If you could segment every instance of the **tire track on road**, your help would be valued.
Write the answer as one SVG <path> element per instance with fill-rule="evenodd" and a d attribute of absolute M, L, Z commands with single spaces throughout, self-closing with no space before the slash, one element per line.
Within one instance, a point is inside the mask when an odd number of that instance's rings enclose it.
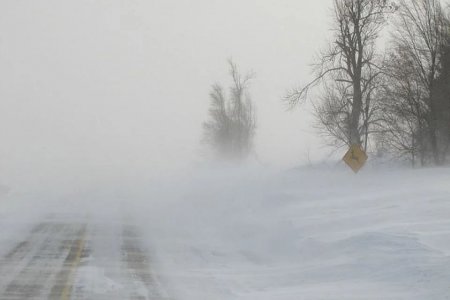
<path fill-rule="evenodd" d="M 165 295 L 156 277 L 152 272 L 151 260 L 149 257 L 147 249 L 142 245 L 142 238 L 136 227 L 129 225 L 123 225 L 123 241 L 122 248 L 123 260 L 131 277 L 135 279 L 135 284 L 141 284 L 145 289 L 145 295 L 136 292 L 131 296 L 133 300 L 169 300 L 168 296 Z"/>
<path fill-rule="evenodd" d="M 86 225 L 57 223 L 44 223 L 37 224 L 32 230 L 27 239 L 21 242 L 6 255 L 0 262 L 0 272 L 3 284 L 0 288 L 0 299 L 5 300 L 40 299 L 69 299 L 70 293 L 70 276 L 65 276 L 64 270 L 69 270 L 68 274 L 73 276 L 73 269 L 76 268 L 75 263 L 78 259 L 78 249 L 83 248 L 83 242 L 86 229 Z M 58 285 L 60 279 L 65 279 L 60 295 L 52 291 L 58 291 L 55 287 L 51 288 L 56 280 Z"/>
<path fill-rule="evenodd" d="M 44 222 L 33 227 L 27 238 L 19 243 L 8 253 L 0 261 L 0 299 L 4 299 L 5 290 L 30 262 L 35 254 L 37 253 L 42 246 L 47 236 L 51 234 L 49 226 Z"/>

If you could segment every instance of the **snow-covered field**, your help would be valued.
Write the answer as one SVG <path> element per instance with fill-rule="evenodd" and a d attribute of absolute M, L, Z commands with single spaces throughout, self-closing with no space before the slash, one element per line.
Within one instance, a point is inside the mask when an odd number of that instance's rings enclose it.
<path fill-rule="evenodd" d="M 331 171 L 322 168 L 297 170 L 276 173 L 262 170 L 202 172 L 161 187 L 143 210 L 141 205 L 137 211 L 155 256 L 161 279 L 170 289 L 174 299 L 229 299 L 261 300 L 336 299 L 450 299 L 450 169 L 406 170 L 367 170 L 356 176 L 345 168 L 335 168 Z"/>
<path fill-rule="evenodd" d="M 26 235 L 26 231 L 41 218 L 50 214 L 70 222 L 69 215 L 78 215 L 88 219 L 92 223 L 112 228 L 124 222 L 138 227 L 146 245 L 151 271 L 169 299 L 180 300 L 255 300 L 376 299 L 433 300 L 450 299 L 450 168 L 417 170 L 399 169 L 367 169 L 357 175 L 340 166 L 275 171 L 259 168 L 217 168 L 213 171 L 205 169 L 165 180 L 116 183 L 90 187 L 77 194 L 77 188 L 65 196 L 63 189 L 45 200 L 45 193 L 19 193 L 13 189 L 9 195 L 3 195 L 0 205 L 0 256 L 4 254 Z M 103 286 L 102 277 L 109 286 L 114 278 L 109 277 L 90 266 L 102 257 L 102 253 L 93 251 L 94 259 L 77 272 L 75 282 L 90 285 Z M 109 236 L 111 245 L 115 237 Z"/>

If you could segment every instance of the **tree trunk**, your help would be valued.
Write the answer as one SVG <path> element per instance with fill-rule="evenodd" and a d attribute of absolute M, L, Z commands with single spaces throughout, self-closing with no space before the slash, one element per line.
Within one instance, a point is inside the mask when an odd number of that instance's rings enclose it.
<path fill-rule="evenodd" d="M 359 130 L 359 123 L 363 104 L 362 99 L 362 93 L 360 80 L 356 79 L 354 83 L 354 87 L 352 108 L 350 124 L 350 141 L 351 145 L 361 145 L 361 138 Z"/>
<path fill-rule="evenodd" d="M 433 161 L 436 166 L 440 166 L 440 157 L 438 139 L 437 135 L 438 127 L 437 122 L 438 118 L 436 108 L 434 96 L 435 98 L 435 96 L 433 92 L 434 86 L 430 84 L 430 96 L 429 103 L 430 113 L 429 126 L 430 144 L 432 153 Z"/>

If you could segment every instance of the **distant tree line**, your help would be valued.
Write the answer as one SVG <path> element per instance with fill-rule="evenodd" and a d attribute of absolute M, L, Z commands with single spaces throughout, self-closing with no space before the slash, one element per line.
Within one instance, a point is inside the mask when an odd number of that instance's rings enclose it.
<path fill-rule="evenodd" d="M 320 60 L 314 65 L 315 76 L 311 82 L 288 93 L 284 99 L 291 109 L 308 99 L 310 89 L 321 85 L 319 97 L 313 101 L 319 129 L 335 147 L 357 144 L 368 150 L 392 154 L 410 160 L 413 165 L 443 165 L 449 163 L 450 153 L 450 33 L 449 8 L 444 6 L 439 0 L 400 0 L 396 1 L 378 0 L 334 0 L 334 37 L 327 49 L 320 54 Z M 380 36 L 384 28 L 389 29 L 391 37 L 384 50 L 379 46 Z"/>

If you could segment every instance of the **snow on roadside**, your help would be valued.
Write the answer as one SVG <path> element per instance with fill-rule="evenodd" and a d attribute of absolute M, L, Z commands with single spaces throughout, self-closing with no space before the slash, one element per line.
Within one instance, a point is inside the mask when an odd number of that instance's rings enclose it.
<path fill-rule="evenodd" d="M 148 237 L 149 245 L 154 251 L 154 266 L 160 270 L 160 279 L 176 300 L 205 299 L 275 299 L 279 300 L 306 299 L 449 299 L 450 288 L 450 169 L 420 170 L 369 170 L 356 176 L 345 169 L 302 169 L 281 173 L 258 169 L 249 170 L 205 171 L 163 184 L 153 190 L 151 198 L 145 203 L 137 202 L 135 214 Z"/>

